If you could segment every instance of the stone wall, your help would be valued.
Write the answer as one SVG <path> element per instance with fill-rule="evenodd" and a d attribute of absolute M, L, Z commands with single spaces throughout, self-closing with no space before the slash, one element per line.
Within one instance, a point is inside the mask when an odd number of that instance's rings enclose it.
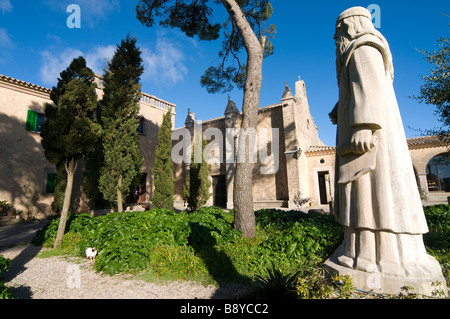
<path fill-rule="evenodd" d="M 1 156 L 0 163 L 0 200 L 5 200 L 10 203 L 18 210 L 23 211 L 22 217 L 26 217 L 31 203 L 29 199 L 24 195 L 22 188 L 26 185 L 39 194 L 39 199 L 37 203 L 37 210 L 33 210 L 34 217 L 42 217 L 40 213 L 47 214 L 51 212 L 50 206 L 54 196 L 46 193 L 46 184 L 47 174 L 56 172 L 55 166 L 46 160 L 39 133 L 30 132 L 25 129 L 28 109 L 43 114 L 45 103 L 51 103 L 49 96 L 49 90 L 35 85 L 0 75 L 0 152 Z"/>

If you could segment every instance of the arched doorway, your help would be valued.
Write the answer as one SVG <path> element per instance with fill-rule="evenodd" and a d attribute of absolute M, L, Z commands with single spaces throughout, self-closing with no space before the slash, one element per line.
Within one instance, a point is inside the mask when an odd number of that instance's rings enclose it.
<path fill-rule="evenodd" d="M 426 171 L 427 175 L 428 187 L 429 192 L 450 192 L 450 153 L 446 153 L 434 157 L 428 162 Z"/>

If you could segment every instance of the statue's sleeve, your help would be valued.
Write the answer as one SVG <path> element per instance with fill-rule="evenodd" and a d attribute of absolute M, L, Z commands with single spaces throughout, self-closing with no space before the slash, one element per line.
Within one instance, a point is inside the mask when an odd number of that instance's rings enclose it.
<path fill-rule="evenodd" d="M 385 103 L 384 99 L 385 93 L 386 74 L 382 54 L 378 49 L 368 45 L 364 45 L 355 50 L 349 64 L 349 78 L 352 91 L 349 116 L 349 124 L 353 127 L 365 127 L 377 130 L 381 128 L 380 121 L 380 117 L 387 113 L 383 110 Z"/>

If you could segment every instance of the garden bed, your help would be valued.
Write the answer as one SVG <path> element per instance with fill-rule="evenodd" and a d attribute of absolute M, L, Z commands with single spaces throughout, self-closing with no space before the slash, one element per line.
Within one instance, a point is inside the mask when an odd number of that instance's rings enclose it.
<path fill-rule="evenodd" d="M 343 227 L 337 224 L 331 215 L 307 214 L 301 212 L 266 209 L 255 212 L 257 225 L 257 236 L 252 239 L 245 239 L 233 226 L 234 215 L 215 207 L 208 207 L 192 213 L 183 212 L 179 213 L 156 209 L 145 212 L 112 213 L 104 216 L 94 217 L 88 214 L 70 215 L 61 247 L 65 253 L 83 257 L 86 247 L 96 247 L 99 252 L 94 264 L 94 269 L 112 275 L 120 273 L 133 273 L 149 280 L 182 280 L 199 282 L 205 285 L 221 285 L 233 283 L 244 284 L 254 283 L 257 277 L 263 278 L 272 272 L 275 266 L 278 273 L 287 275 L 297 273 L 312 274 L 329 256 L 343 240 Z M 448 204 L 425 208 L 430 232 L 423 237 L 428 251 L 440 261 L 445 275 L 448 279 L 450 260 L 450 210 Z M 52 247 L 60 219 L 56 218 L 37 234 L 32 243 Z"/>

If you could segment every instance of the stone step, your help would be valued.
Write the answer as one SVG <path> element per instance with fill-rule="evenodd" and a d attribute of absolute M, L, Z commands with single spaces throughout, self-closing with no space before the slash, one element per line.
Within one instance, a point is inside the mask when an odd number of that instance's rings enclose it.
<path fill-rule="evenodd" d="M 431 192 L 428 194 L 428 198 L 435 200 L 444 200 L 446 201 L 449 196 L 450 198 L 450 193 L 444 192 Z"/>

